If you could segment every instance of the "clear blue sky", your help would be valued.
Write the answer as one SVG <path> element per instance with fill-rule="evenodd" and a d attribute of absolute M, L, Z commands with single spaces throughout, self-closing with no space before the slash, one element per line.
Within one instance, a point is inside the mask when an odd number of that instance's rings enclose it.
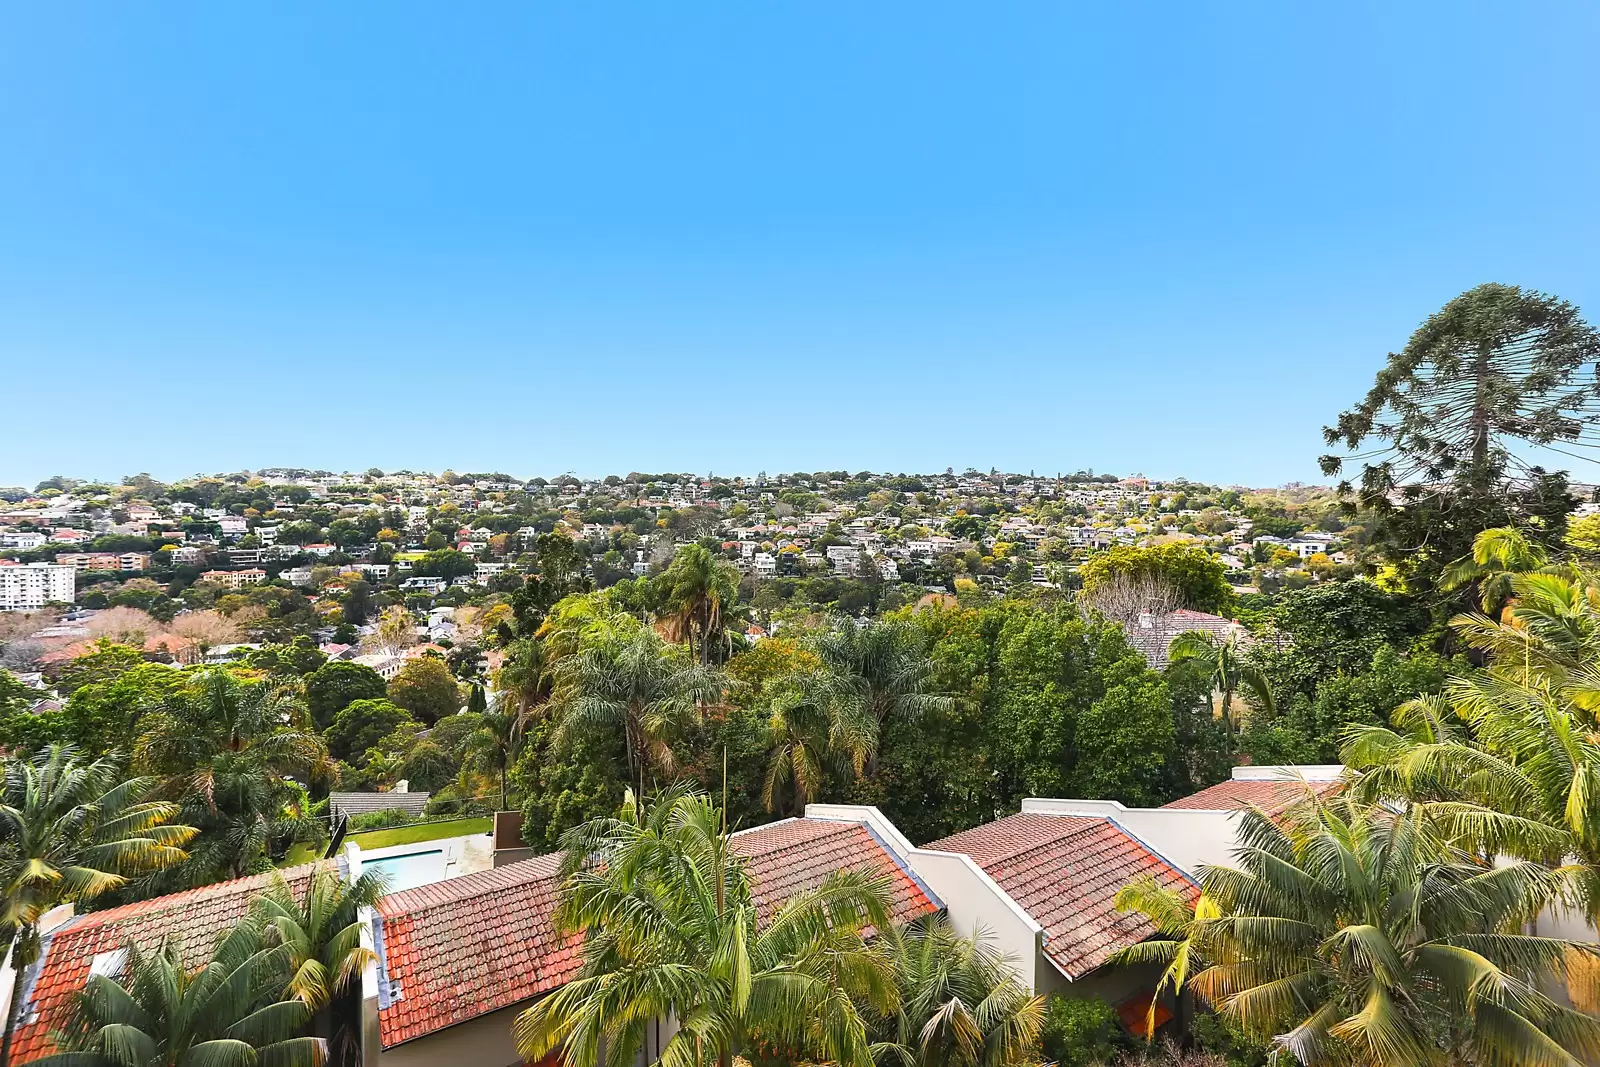
<path fill-rule="evenodd" d="M 1600 314 L 1600 7 L 1592 3 L 688 3 L 7 3 L 0 39 L 0 484 L 148 471 L 160 477 L 271 465 L 561 472 L 987 468 L 1108 470 L 1259 484 L 1315 479 L 1320 426 L 1365 390 L 1382 360 L 1430 310 L 1486 280 L 1546 289 Z"/>

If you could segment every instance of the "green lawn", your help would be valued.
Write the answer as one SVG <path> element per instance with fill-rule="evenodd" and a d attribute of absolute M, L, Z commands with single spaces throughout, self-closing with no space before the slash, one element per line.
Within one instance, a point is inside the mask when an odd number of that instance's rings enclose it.
<path fill-rule="evenodd" d="M 490 832 L 493 821 L 491 817 L 475 817 L 351 833 L 345 840 L 354 842 L 364 850 Z M 292 847 L 281 866 L 285 867 L 310 862 L 317 854 L 310 845 L 298 844 Z"/>

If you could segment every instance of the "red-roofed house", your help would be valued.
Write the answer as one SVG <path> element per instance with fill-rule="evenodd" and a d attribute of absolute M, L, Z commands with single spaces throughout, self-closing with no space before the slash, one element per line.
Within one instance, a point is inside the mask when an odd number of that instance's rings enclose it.
<path fill-rule="evenodd" d="M 510 1064 L 519 1062 L 512 1037 L 513 1021 L 529 1004 L 573 978 L 581 963 L 581 941 L 558 934 L 552 919 L 559 891 L 559 855 L 547 855 L 393 894 L 380 901 L 372 922 L 373 947 L 380 958 L 364 977 L 366 1067 L 436 1067 L 443 1064 Z M 888 874 L 894 882 L 893 903 L 896 920 L 905 921 L 936 911 L 943 905 L 905 859 L 912 847 L 876 812 L 889 833 L 866 822 L 865 809 L 851 809 L 837 817 L 786 820 L 733 834 L 734 849 L 747 860 L 760 914 L 768 917 L 793 895 L 817 887 L 834 870 L 866 870 Z M 670 1034 L 663 1028 L 646 1039 L 651 1055 Z"/>
<path fill-rule="evenodd" d="M 21 1064 L 56 1051 L 50 1035 L 64 1026 L 74 998 L 88 980 L 92 967 L 99 973 L 114 974 L 129 943 L 150 951 L 168 937 L 178 940 L 185 962 L 198 968 L 207 960 L 214 944 L 250 911 L 252 900 L 274 882 L 270 872 L 67 919 L 44 935 L 40 960 L 23 978 L 21 1014 L 13 1049 L 13 1062 Z M 316 866 L 309 864 L 280 872 L 297 892 L 303 890 Z"/>
<path fill-rule="evenodd" d="M 1119 911 L 1111 902 L 1120 888 L 1147 875 L 1169 888 L 1198 893 L 1193 880 L 1184 869 L 1108 815 L 1057 811 L 1054 805 L 1073 802 L 1027 801 L 1022 812 L 928 844 L 919 852 L 955 854 L 969 858 L 1005 898 L 1029 918 L 1036 931 L 1031 958 L 1017 958 L 1020 974 L 1037 992 L 1101 996 L 1115 1003 L 1151 985 L 1150 976 L 1124 968 L 1102 970 L 1110 954 L 1147 938 L 1157 932 L 1145 917 Z M 960 925 L 956 903 L 950 903 L 951 917 Z M 976 924 L 986 925 L 980 913 Z"/>
<path fill-rule="evenodd" d="M 1255 807 L 1275 817 L 1312 793 L 1321 797 L 1329 796 L 1341 787 L 1344 769 L 1342 765 L 1299 765 L 1295 766 L 1247 766 L 1233 768 L 1231 779 L 1164 805 L 1167 809 L 1236 811 L 1248 807 Z"/>

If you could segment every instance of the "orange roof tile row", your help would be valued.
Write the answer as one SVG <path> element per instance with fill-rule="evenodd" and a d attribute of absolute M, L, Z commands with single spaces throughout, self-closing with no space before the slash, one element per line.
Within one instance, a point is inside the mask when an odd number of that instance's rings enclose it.
<path fill-rule="evenodd" d="M 388 1048 L 551 991 L 575 976 L 582 962 L 580 937 L 559 935 L 552 920 L 560 889 L 558 855 L 548 855 L 485 872 L 435 883 L 386 897 L 379 903 L 380 1038 Z M 766 918 L 795 894 L 818 887 L 832 871 L 864 869 L 889 873 L 894 880 L 893 907 L 897 921 L 931 913 L 940 906 L 860 823 L 798 819 L 781 822 L 735 835 L 733 848 L 746 859 L 759 911 Z"/>
<path fill-rule="evenodd" d="M 46 936 L 42 954 L 26 985 L 24 1012 L 14 1040 L 13 1060 L 22 1064 L 57 1051 L 51 1035 L 65 1026 L 76 994 L 85 987 L 94 958 L 133 944 L 148 952 L 169 936 L 178 940 L 186 965 L 199 967 L 207 960 L 217 940 L 248 914 L 253 900 L 274 883 L 274 872 L 224 882 L 77 917 Z M 279 872 L 297 892 L 303 891 L 316 865 L 310 864 Z"/>
<path fill-rule="evenodd" d="M 574 977 L 581 963 L 581 937 L 559 934 L 553 920 L 560 884 L 560 855 L 549 855 L 388 895 L 379 902 L 375 922 L 380 964 L 380 1040 L 386 1048 L 553 990 Z"/>
<path fill-rule="evenodd" d="M 1147 874 L 1164 886 L 1193 894 L 1196 886 L 1180 871 L 1105 817 L 1020 813 L 930 843 L 924 848 L 968 854 L 1045 932 L 1044 953 L 1069 977 L 1076 979 L 1104 964 L 1110 954 L 1154 935 L 1156 927 L 1142 915 L 1123 913 L 1112 902 L 1119 889 Z"/>
<path fill-rule="evenodd" d="M 1269 816 L 1279 815 L 1309 795 L 1328 796 L 1341 787 L 1340 781 L 1305 781 L 1293 778 L 1278 780 L 1228 780 L 1166 804 L 1165 808 L 1215 810 L 1234 810 L 1252 806 L 1260 809 Z"/>
<path fill-rule="evenodd" d="M 933 912 L 943 906 L 861 822 L 812 819 L 791 819 L 741 832 L 732 838 L 733 848 L 746 859 L 760 915 L 764 920 L 795 895 L 820 887 L 828 875 L 836 871 L 865 871 L 886 874 L 892 879 L 891 914 L 900 924 Z"/>

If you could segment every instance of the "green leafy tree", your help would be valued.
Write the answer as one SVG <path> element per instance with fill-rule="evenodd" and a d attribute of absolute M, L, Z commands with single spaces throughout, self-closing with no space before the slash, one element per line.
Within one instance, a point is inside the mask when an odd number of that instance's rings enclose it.
<path fill-rule="evenodd" d="M 215 1064 L 270 1064 L 285 1067 L 319 1067 L 326 1059 L 326 1041 L 301 1034 L 312 1013 L 304 1002 L 278 999 L 277 964 L 273 950 L 262 946 L 254 924 L 240 922 L 217 946 L 210 960 L 196 972 L 186 968 L 178 944 L 169 941 L 149 954 L 131 944 L 121 976 L 92 975 L 79 995 L 67 1036 L 67 1051 L 36 1061 L 41 1067 L 128 1067 L 133 1064 L 196 1067 Z"/>
<path fill-rule="evenodd" d="M 1549 554 L 1543 546 L 1531 541 L 1520 531 L 1512 527 L 1499 527 L 1480 532 L 1474 539 L 1471 552 L 1447 566 L 1439 579 L 1439 587 L 1448 593 L 1475 584 L 1482 612 L 1491 615 L 1498 614 L 1512 598 L 1512 579 L 1514 575 L 1538 572 L 1566 573 L 1568 568 L 1551 565 Z"/>
<path fill-rule="evenodd" d="M 538 631 L 550 610 L 567 597 L 588 592 L 592 586 L 585 572 L 585 557 L 575 541 L 564 534 L 546 533 L 538 536 L 535 547 L 537 570 L 509 599 L 516 623 L 514 629 L 518 635 L 531 635 Z"/>
<path fill-rule="evenodd" d="M 1368 798 L 1405 801 L 1410 807 L 1441 812 L 1453 828 L 1455 842 L 1484 854 L 1512 856 L 1540 862 L 1563 858 L 1570 903 L 1593 922 L 1600 921 L 1600 732 L 1600 583 L 1581 572 L 1571 575 L 1532 573 L 1512 577 L 1513 606 L 1498 620 L 1474 612 L 1457 618 L 1456 629 L 1469 646 L 1488 657 L 1486 669 L 1456 673 L 1446 682 L 1441 695 L 1420 697 L 1397 708 L 1392 727 L 1368 726 L 1351 730 L 1343 754 L 1350 765 L 1363 771 L 1359 789 Z"/>
<path fill-rule="evenodd" d="M 100 638 L 93 642 L 85 652 L 75 657 L 62 668 L 57 681 L 57 687 L 65 696 L 84 685 L 108 681 L 123 673 L 147 662 L 140 649 L 114 642 L 107 638 Z"/>
<path fill-rule="evenodd" d="M 494 775 L 498 778 L 500 786 L 500 811 L 508 810 L 508 772 L 515 759 L 521 736 L 517 716 L 511 711 L 491 711 L 478 714 L 479 726 L 463 739 L 461 749 L 465 764 L 470 768 Z"/>
<path fill-rule="evenodd" d="M 63 903 L 85 904 L 128 883 L 130 879 L 170 866 L 185 859 L 183 848 L 195 835 L 194 828 L 170 822 L 178 812 L 177 805 L 145 799 L 153 783 L 145 778 L 122 779 L 113 758 L 82 759 L 70 746 L 54 745 L 40 751 L 33 759 L 9 758 L 4 763 L 4 792 L 0 802 L 0 881 L 4 887 L 4 903 L 0 915 L 0 943 L 11 946 L 11 964 L 19 974 L 38 961 L 40 950 L 39 921 L 48 911 Z M 0 1061 L 7 1064 L 22 998 L 13 996 L 6 1015 Z"/>
<path fill-rule="evenodd" d="M 348 661 L 332 660 L 305 677 L 306 702 L 313 721 L 321 729 L 328 729 L 339 711 L 357 700 L 381 699 L 387 695 L 387 686 L 381 675 L 370 667 Z"/>
<path fill-rule="evenodd" d="M 1113 1058 L 1127 1050 L 1130 1044 L 1123 1033 L 1115 1008 L 1104 1000 L 1092 997 L 1080 998 L 1058 996 L 1049 998 L 1042 1027 L 1042 1049 L 1046 1056 L 1059 1067 L 1093 1067 L 1098 1064 L 1114 1062 Z"/>
<path fill-rule="evenodd" d="M 1083 596 L 1092 602 L 1097 592 L 1121 579 L 1156 582 L 1175 591 L 1181 607 L 1221 615 L 1230 609 L 1233 598 L 1232 589 L 1226 578 L 1226 569 L 1219 557 L 1198 547 L 1173 543 L 1150 547 L 1119 545 L 1090 557 L 1079 569 Z"/>
<path fill-rule="evenodd" d="M 379 743 L 398 728 L 417 721 L 410 712 L 385 698 L 356 700 L 336 714 L 332 723 L 324 735 L 329 754 L 335 758 L 351 761 Z"/>
<path fill-rule="evenodd" d="M 474 574 L 476 565 L 472 557 L 466 553 L 453 548 L 442 548 L 424 553 L 423 557 L 413 564 L 412 573 L 418 576 L 429 576 L 453 579 Z"/>
<path fill-rule="evenodd" d="M 1565 1066 L 1600 1053 L 1600 1020 L 1558 1004 L 1541 990 L 1548 980 L 1583 981 L 1588 972 L 1570 964 L 1593 946 L 1521 933 L 1524 925 L 1565 895 L 1561 874 L 1534 862 L 1505 861 L 1491 865 L 1451 846 L 1433 811 L 1364 805 L 1349 795 L 1330 804 L 1309 799 L 1276 820 L 1254 810 L 1240 815 L 1236 866 L 1208 866 L 1199 875 L 1203 895 L 1185 922 L 1185 900 L 1141 882 L 1118 896 L 1121 905 L 1146 912 L 1168 936 L 1119 952 L 1118 962 L 1163 966 L 1161 988 L 1187 987 L 1243 1031 L 1301 1063 L 1382 1067 L 1487 1063 Z"/>
<path fill-rule="evenodd" d="M 828 705 L 836 747 L 848 750 L 858 769 L 870 777 L 875 772 L 880 742 L 887 727 L 913 724 L 924 715 L 954 711 L 958 697 L 937 691 L 923 633 L 901 619 L 862 622 L 845 621 L 818 634 L 810 646 L 822 666 L 809 685 L 814 697 Z"/>
<path fill-rule="evenodd" d="M 1595 361 L 1600 355 L 1600 334 L 1582 320 L 1576 307 L 1553 296 L 1505 285 L 1485 284 L 1459 295 L 1422 324 L 1399 353 L 1392 353 L 1368 394 L 1323 431 L 1327 443 L 1350 454 L 1322 457 L 1324 474 L 1342 474 L 1347 461 L 1360 461 L 1359 473 L 1338 486 L 1351 502 L 1378 515 L 1373 542 L 1393 564 L 1427 582 L 1467 551 L 1480 530 L 1512 524 L 1555 546 L 1564 538 L 1566 518 L 1575 502 L 1567 492 L 1566 479 L 1530 462 L 1541 450 L 1562 454 L 1597 441 Z"/>
<path fill-rule="evenodd" d="M 873 1063 L 863 1006 L 886 1015 L 896 1004 L 894 972 L 886 957 L 865 944 L 863 927 L 890 927 L 888 886 L 884 877 L 837 871 L 818 889 L 791 897 L 765 924 L 759 918 L 748 874 L 723 830 L 721 813 L 705 795 L 672 790 L 642 813 L 630 798 L 619 817 L 585 823 L 564 836 L 570 872 L 556 916 L 562 929 L 585 932 L 584 962 L 578 977 L 525 1011 L 514 1024 L 518 1050 L 530 1062 L 559 1049 L 567 1067 L 629 1062 L 640 1052 L 651 1019 L 676 1018 L 680 1026 L 661 1051 L 663 1063 L 700 1063 L 712 1058 L 726 1067 L 754 1041 L 784 1048 L 792 1061 L 813 1060 L 862 1067 Z"/>
<path fill-rule="evenodd" d="M 442 658 L 423 654 L 408 660 L 387 686 L 388 699 L 409 711 L 425 724 L 432 724 L 461 710 L 463 699 L 461 689 Z"/>

